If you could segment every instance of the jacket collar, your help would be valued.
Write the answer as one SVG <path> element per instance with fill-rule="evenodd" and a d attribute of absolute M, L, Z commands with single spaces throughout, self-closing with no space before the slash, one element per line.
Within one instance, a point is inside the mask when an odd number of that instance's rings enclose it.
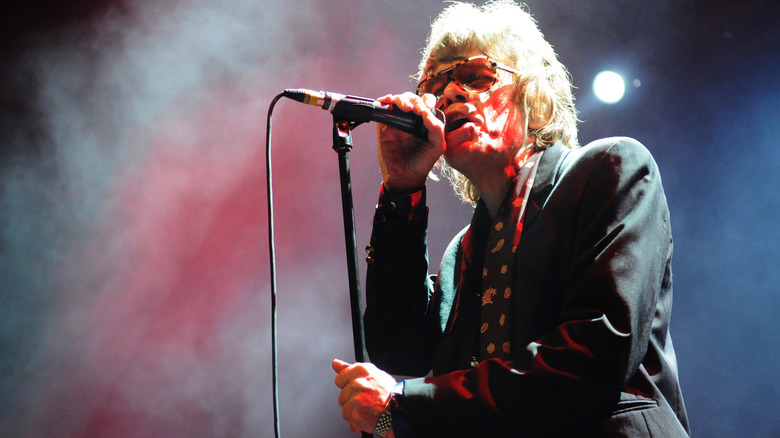
<path fill-rule="evenodd" d="M 524 228 L 527 229 L 533 222 L 549 196 L 556 181 L 563 159 L 572 150 L 559 142 L 557 142 L 545 149 L 538 166 L 529 201 L 526 207 L 523 223 Z"/>

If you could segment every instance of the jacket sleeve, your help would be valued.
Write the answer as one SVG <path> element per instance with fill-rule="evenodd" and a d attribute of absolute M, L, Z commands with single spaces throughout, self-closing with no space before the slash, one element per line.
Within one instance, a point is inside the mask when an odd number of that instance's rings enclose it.
<path fill-rule="evenodd" d="M 556 244 L 561 246 L 561 260 L 556 260 L 559 290 L 535 292 L 556 294 L 559 301 L 556 324 L 516 354 L 513 361 L 486 360 L 473 369 L 406 381 L 403 395 L 398 400 L 399 407 L 410 420 L 416 436 L 482 436 L 501 435 L 520 429 L 528 431 L 538 426 L 539 430 L 565 429 L 567 424 L 583 424 L 602 421 L 643 360 L 654 324 L 668 325 L 668 313 L 657 314 L 656 303 L 663 290 L 670 288 L 668 271 L 671 255 L 671 236 L 666 201 L 657 167 L 649 152 L 637 142 L 629 139 L 614 139 L 584 147 L 570 154 L 560 173 L 560 177 L 542 209 L 545 217 L 538 220 L 560 221 Z"/>
<path fill-rule="evenodd" d="M 428 322 L 428 309 L 435 277 L 428 274 L 427 235 L 428 208 L 414 207 L 419 213 L 385 220 L 382 210 L 382 194 L 375 218 L 370 243 L 367 249 L 369 255 L 367 261 L 366 308 L 364 314 L 364 322 L 367 351 L 372 362 L 390 373 L 407 376 L 424 376 L 430 369 L 435 345 L 440 334 L 436 327 Z"/>

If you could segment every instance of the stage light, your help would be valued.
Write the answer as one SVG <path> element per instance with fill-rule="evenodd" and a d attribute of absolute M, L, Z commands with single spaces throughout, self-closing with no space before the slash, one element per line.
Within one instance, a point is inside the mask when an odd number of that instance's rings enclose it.
<path fill-rule="evenodd" d="M 604 103 L 613 104 L 621 100 L 625 92 L 625 84 L 622 77 L 617 73 L 610 71 L 602 71 L 595 76 L 593 83 L 593 91 L 597 98 Z"/>

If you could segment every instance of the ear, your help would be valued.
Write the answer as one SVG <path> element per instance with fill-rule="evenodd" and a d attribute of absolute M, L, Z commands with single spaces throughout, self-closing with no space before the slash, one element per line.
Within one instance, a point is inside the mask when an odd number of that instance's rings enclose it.
<path fill-rule="evenodd" d="M 535 131 L 541 128 L 547 124 L 548 119 L 545 114 L 537 113 L 535 114 L 530 114 L 529 119 L 528 128 Z"/>
<path fill-rule="evenodd" d="M 526 98 L 526 102 L 528 110 L 528 126 L 530 130 L 537 130 L 549 124 L 552 119 L 554 111 L 554 101 L 552 92 L 546 84 L 541 84 L 529 89 L 529 94 Z"/>

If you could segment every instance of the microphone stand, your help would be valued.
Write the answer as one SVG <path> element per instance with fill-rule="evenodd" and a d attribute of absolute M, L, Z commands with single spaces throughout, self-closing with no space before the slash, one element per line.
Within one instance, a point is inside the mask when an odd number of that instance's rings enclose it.
<path fill-rule="evenodd" d="M 366 362 L 366 356 L 362 315 L 362 303 L 360 289 L 354 212 L 349 161 L 349 153 L 352 148 L 352 141 L 351 130 L 359 124 L 345 119 L 333 114 L 333 149 L 338 153 L 343 217 L 348 270 L 353 337 L 355 356 L 356 362 Z M 372 434 L 362 432 L 362 438 L 371 438 Z"/>

